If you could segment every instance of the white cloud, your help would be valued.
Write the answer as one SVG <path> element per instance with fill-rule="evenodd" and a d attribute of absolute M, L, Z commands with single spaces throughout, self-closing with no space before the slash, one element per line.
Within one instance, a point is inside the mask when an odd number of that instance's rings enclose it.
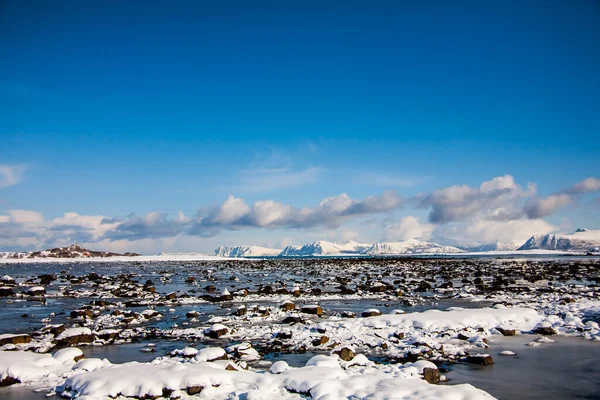
<path fill-rule="evenodd" d="M 464 221 L 474 218 L 492 218 L 504 220 L 510 220 L 520 218 L 522 214 L 520 203 L 524 197 L 530 196 L 535 192 L 535 188 L 532 184 L 525 190 L 514 182 L 514 178 L 510 175 L 504 175 L 482 183 L 478 188 L 465 185 L 452 186 L 436 190 L 422 200 L 421 206 L 426 208 L 431 207 L 428 220 L 432 223 L 446 223 Z"/>
<path fill-rule="evenodd" d="M 587 193 L 591 193 L 600 191 L 600 178 L 590 177 L 578 183 L 573 185 L 566 189 L 541 199 L 530 199 L 525 206 L 524 209 L 525 214 L 530 218 L 541 218 L 552 215 L 558 210 L 571 203 L 575 202 L 578 198 Z"/>
<path fill-rule="evenodd" d="M 5 188 L 16 185 L 22 181 L 25 170 L 25 166 L 19 165 L 12 165 L 0 164 L 0 189 Z"/>
<path fill-rule="evenodd" d="M 421 223 L 415 216 L 406 216 L 396 223 L 385 225 L 384 228 L 386 241 L 400 241 L 412 239 L 419 239 L 426 240 L 430 238 L 435 228 L 435 224 Z"/>

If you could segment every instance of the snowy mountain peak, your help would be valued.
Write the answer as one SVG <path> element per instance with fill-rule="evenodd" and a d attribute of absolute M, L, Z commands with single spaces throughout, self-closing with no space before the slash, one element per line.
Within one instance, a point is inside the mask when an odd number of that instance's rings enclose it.
<path fill-rule="evenodd" d="M 446 246 L 435 243 L 427 242 L 415 239 L 412 239 L 400 242 L 390 242 L 376 243 L 364 253 L 370 255 L 388 255 L 411 254 L 436 254 L 459 253 L 464 251 L 454 246 Z"/>
<path fill-rule="evenodd" d="M 258 257 L 273 256 L 277 256 L 283 251 L 280 249 L 275 249 L 258 246 L 237 246 L 231 247 L 223 246 L 219 246 L 214 253 L 215 256 L 226 257 Z"/>
<path fill-rule="evenodd" d="M 535 250 L 539 249 L 546 250 L 573 251 L 579 251 L 584 252 L 593 251 L 600 246 L 600 230 L 589 230 L 581 228 L 572 234 L 558 234 L 536 235 L 533 236 L 524 243 L 518 250 Z"/>

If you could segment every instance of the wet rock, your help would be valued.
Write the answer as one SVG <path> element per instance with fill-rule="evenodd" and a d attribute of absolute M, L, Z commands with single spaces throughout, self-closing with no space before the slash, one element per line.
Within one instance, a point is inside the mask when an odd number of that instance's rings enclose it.
<path fill-rule="evenodd" d="M 217 289 L 214 285 L 209 285 L 204 288 L 208 293 L 215 293 Z"/>
<path fill-rule="evenodd" d="M 494 363 L 493 359 L 491 355 L 470 355 L 466 357 L 466 362 L 471 364 L 484 365 L 491 365 Z"/>
<path fill-rule="evenodd" d="M 301 312 L 303 313 L 315 315 L 320 316 L 324 313 L 320 305 L 306 305 L 301 307 Z"/>
<path fill-rule="evenodd" d="M 15 295 L 15 293 L 13 289 L 9 287 L 0 287 L 0 297 L 10 297 Z"/>
<path fill-rule="evenodd" d="M 333 352 L 333 354 L 337 354 L 343 361 L 349 361 L 353 359 L 355 355 L 352 349 L 351 349 L 347 347 L 341 347 L 343 348 L 337 350 Z"/>
<path fill-rule="evenodd" d="M 190 284 L 192 284 L 196 282 L 196 278 L 192 276 L 190 276 L 185 279 L 185 283 Z"/>
<path fill-rule="evenodd" d="M 465 340 L 465 341 L 469 339 L 471 337 L 467 335 L 463 334 L 465 333 L 462 333 L 462 332 L 457 335 L 457 339 L 461 340 Z"/>
<path fill-rule="evenodd" d="M 436 384 L 441 381 L 440 380 L 441 377 L 440 372 L 437 368 L 424 368 L 423 371 L 424 380 L 431 384 Z"/>
<path fill-rule="evenodd" d="M 193 310 L 188 312 L 187 311 L 186 316 L 188 318 L 194 318 L 198 317 L 199 314 L 198 311 Z"/>
<path fill-rule="evenodd" d="M 342 318 L 356 318 L 356 314 L 354 312 L 348 311 L 344 311 L 340 314 Z"/>

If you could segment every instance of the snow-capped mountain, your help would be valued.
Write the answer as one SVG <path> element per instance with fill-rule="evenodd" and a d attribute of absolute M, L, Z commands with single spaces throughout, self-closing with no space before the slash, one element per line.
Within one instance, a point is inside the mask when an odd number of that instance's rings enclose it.
<path fill-rule="evenodd" d="M 364 253 L 372 245 L 350 241 L 343 244 L 325 241 L 318 241 L 313 243 L 307 244 L 300 247 L 296 246 L 288 246 L 281 252 L 280 256 L 312 256 L 335 255 L 348 255 Z"/>
<path fill-rule="evenodd" d="M 467 247 L 460 247 L 466 251 L 475 252 L 501 251 L 514 251 L 518 249 L 523 245 L 523 240 L 518 241 L 504 242 L 497 242 Z"/>
<path fill-rule="evenodd" d="M 273 256 L 277 256 L 283 251 L 280 249 L 275 249 L 258 246 L 239 246 L 231 247 L 221 246 L 216 249 L 213 255 L 223 257 L 258 257 Z"/>
<path fill-rule="evenodd" d="M 376 243 L 364 253 L 370 255 L 386 255 L 409 254 L 436 254 L 459 253 L 465 252 L 457 247 L 450 246 L 446 246 L 435 243 L 427 242 L 415 239 L 398 242 L 390 242 Z"/>
<path fill-rule="evenodd" d="M 600 230 L 588 230 L 584 228 L 580 228 L 571 234 L 558 234 L 534 235 L 521 246 L 518 250 L 534 250 L 538 249 L 547 250 L 574 251 L 588 252 L 589 251 L 599 251 L 600 247 Z"/>

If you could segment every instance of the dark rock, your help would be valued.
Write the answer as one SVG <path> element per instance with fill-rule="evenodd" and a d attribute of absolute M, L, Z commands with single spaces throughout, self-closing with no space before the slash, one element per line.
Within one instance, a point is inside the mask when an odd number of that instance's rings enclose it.
<path fill-rule="evenodd" d="M 515 336 L 516 334 L 516 330 L 514 329 L 508 329 L 500 327 L 496 327 L 497 330 L 504 336 Z"/>
<path fill-rule="evenodd" d="M 301 312 L 303 313 L 315 315 L 320 316 L 324 313 L 320 305 L 308 305 L 306 306 L 302 306 L 301 308 Z"/>
<path fill-rule="evenodd" d="M 551 327 L 543 326 L 542 327 L 538 327 L 533 330 L 532 332 L 536 334 L 545 335 L 555 335 L 557 334 L 556 330 Z"/>
<path fill-rule="evenodd" d="M 493 359 L 491 355 L 470 355 L 466 357 L 466 362 L 471 364 L 484 365 L 491 365 L 494 363 Z"/>

